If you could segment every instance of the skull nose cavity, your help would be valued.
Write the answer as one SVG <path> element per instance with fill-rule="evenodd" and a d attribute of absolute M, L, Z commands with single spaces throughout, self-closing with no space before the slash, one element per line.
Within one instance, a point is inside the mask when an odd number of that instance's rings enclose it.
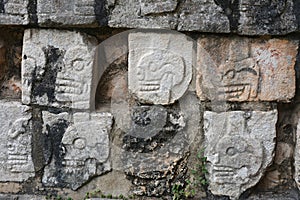
<path fill-rule="evenodd" d="M 74 144 L 75 148 L 80 149 L 84 149 L 86 146 L 86 140 L 82 138 L 78 138 L 74 140 Z"/>
<path fill-rule="evenodd" d="M 219 154 L 215 154 L 207 156 L 207 160 L 211 162 L 213 164 L 218 164 L 219 162 Z"/>

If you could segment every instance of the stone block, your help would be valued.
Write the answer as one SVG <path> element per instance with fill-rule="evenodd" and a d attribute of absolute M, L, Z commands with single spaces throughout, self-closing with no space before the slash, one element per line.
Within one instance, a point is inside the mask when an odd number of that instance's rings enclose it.
<path fill-rule="evenodd" d="M 78 25 L 85 26 L 90 26 L 105 25 L 107 22 L 107 18 L 105 8 L 105 1 L 93 0 L 77 0 L 73 1 L 63 0 L 58 1 L 56 0 L 37 0 L 37 10 L 38 24 L 42 26 L 80 26 Z"/>
<path fill-rule="evenodd" d="M 214 100 L 239 101 L 281 101 L 288 102 L 295 94 L 295 72 L 294 68 L 296 60 L 298 45 L 298 41 L 294 40 L 276 39 L 271 39 L 267 40 L 261 39 L 255 39 L 240 37 L 203 37 L 198 40 L 198 53 L 197 68 L 198 70 L 196 88 L 197 86 L 197 93 L 201 100 L 209 99 Z"/>
<path fill-rule="evenodd" d="M 69 187 L 73 190 L 76 190 L 95 176 L 100 175 L 111 170 L 109 159 L 109 134 L 112 126 L 113 118 L 111 114 L 107 113 L 74 113 L 72 116 L 65 112 L 65 113 L 54 114 L 47 111 L 42 111 L 43 123 L 43 133 L 47 138 L 44 152 L 45 152 L 47 164 L 44 171 L 42 181 L 45 186 Z"/>
<path fill-rule="evenodd" d="M 272 162 L 274 154 L 276 132 L 277 110 L 264 112 L 260 111 L 234 111 L 218 113 L 209 111 L 205 111 L 204 116 L 205 148 L 205 152 L 204 153 L 207 158 L 207 163 L 209 188 L 214 195 L 224 195 L 228 196 L 232 199 L 237 199 L 246 190 L 257 184 L 263 175 L 266 169 Z"/>
<path fill-rule="evenodd" d="M 218 0 L 187 0 L 183 1 L 175 0 L 161 0 L 157 1 L 149 0 L 127 0 L 121 1 L 109 0 L 108 5 L 109 15 L 108 26 L 117 28 L 121 27 L 132 28 L 161 28 L 172 29 L 182 31 L 196 31 L 216 33 L 227 33 L 231 32 L 243 35 L 283 35 L 297 31 L 299 20 L 297 21 L 299 17 L 299 5 L 298 1 L 292 0 L 279 1 L 251 0 L 234 0 L 230 1 Z"/>
<path fill-rule="evenodd" d="M 185 93 L 192 78 L 193 50 L 193 42 L 188 39 L 187 36 L 178 33 L 162 32 L 138 32 L 129 34 L 129 54 L 128 63 L 129 67 L 128 72 L 128 84 L 130 92 L 142 102 L 154 104 L 162 104 L 164 105 L 174 103 L 174 101 L 180 98 Z"/>
<path fill-rule="evenodd" d="M 57 30 L 29 29 L 25 31 L 24 38 L 22 68 L 22 102 L 25 104 L 34 104 L 47 106 L 62 107 L 81 109 L 90 109 L 93 101 L 91 93 L 93 74 L 93 63 L 95 50 L 97 43 L 96 39 L 81 33 L 76 32 Z"/>
<path fill-rule="evenodd" d="M 230 21 L 223 10 L 221 6 L 216 4 L 217 0 L 205 0 L 201 1 L 195 0 L 187 0 L 180 6 L 179 13 L 178 25 L 177 30 L 182 31 L 196 31 L 207 32 L 222 33 L 226 33 L 230 32 Z"/>
<path fill-rule="evenodd" d="M 241 0 L 239 3 L 239 11 L 238 20 L 239 24 L 238 29 L 238 33 L 246 35 L 267 35 L 265 34 L 274 35 L 281 35 L 296 31 L 297 29 L 297 21 L 294 8 L 295 1 L 291 0 L 279 1 L 251 0 Z"/>
<path fill-rule="evenodd" d="M 178 19 L 177 18 L 177 14 L 178 13 L 174 12 L 177 5 L 177 0 L 166 0 L 168 1 L 162 0 L 157 1 L 147 0 L 124 0 L 120 1 L 116 1 L 109 3 L 110 7 L 111 7 L 109 16 L 108 25 L 115 28 L 123 27 L 130 28 L 157 28 L 176 29 Z"/>
<path fill-rule="evenodd" d="M 21 104 L 17 102 L 8 102 L 0 101 L 0 132 L 1 142 L 0 146 L 1 150 L 0 155 L 0 171 L 1 175 L 0 180 L 2 182 L 12 181 L 17 182 L 27 181 L 30 177 L 35 177 L 35 172 L 31 152 L 32 154 L 31 139 L 31 115 L 28 107 Z"/>
<path fill-rule="evenodd" d="M 9 0 L 3 1 L 4 0 L 0 1 L 0 25 L 25 25 L 29 24 L 29 20 L 28 9 L 29 0 Z"/>

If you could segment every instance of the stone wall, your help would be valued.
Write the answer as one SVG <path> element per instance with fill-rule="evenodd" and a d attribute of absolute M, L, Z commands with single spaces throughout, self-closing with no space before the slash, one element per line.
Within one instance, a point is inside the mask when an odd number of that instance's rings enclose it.
<path fill-rule="evenodd" d="M 86 199 L 91 198 L 113 199 L 250 199 L 300 199 L 300 148 L 299 63 L 300 0 L 227 1 L 223 0 L 78 0 L 72 1 L 60 0 L 0 0 L 0 135 L 1 139 L 0 168 L 0 199 Z"/>

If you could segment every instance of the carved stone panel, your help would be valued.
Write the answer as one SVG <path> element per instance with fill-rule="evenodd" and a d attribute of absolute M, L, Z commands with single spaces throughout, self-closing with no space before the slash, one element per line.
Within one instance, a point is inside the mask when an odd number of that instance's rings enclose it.
<path fill-rule="evenodd" d="M 75 190 L 91 179 L 92 177 L 103 174 L 111 169 L 109 159 L 109 134 L 112 124 L 112 115 L 108 113 L 74 113 L 71 121 L 71 116 L 67 113 L 54 114 L 44 111 L 43 114 L 44 128 L 43 133 L 47 139 L 45 151 L 44 150 L 47 163 L 42 181 L 44 185 L 49 186 L 69 187 Z"/>
<path fill-rule="evenodd" d="M 237 37 L 232 38 L 226 37 L 221 38 L 213 37 L 207 37 L 198 39 L 198 60 L 197 89 L 197 93 L 201 100 L 209 99 L 214 100 L 241 101 L 288 101 L 295 96 L 295 72 L 294 68 L 298 46 L 298 41 L 291 40 L 275 39 L 266 40 Z"/>
<path fill-rule="evenodd" d="M 83 34 L 75 32 L 54 30 L 44 30 L 30 29 L 25 31 L 23 51 L 22 70 L 22 102 L 26 104 L 34 104 L 58 107 L 65 107 L 83 109 L 91 109 L 91 85 L 93 76 L 92 72 L 95 48 L 97 43 L 95 39 Z"/>
<path fill-rule="evenodd" d="M 208 111 L 204 112 L 205 150 L 205 156 L 207 157 L 207 161 L 209 188 L 214 195 L 224 195 L 228 196 L 232 199 L 237 199 L 246 190 L 256 185 L 264 173 L 266 169 L 272 162 L 274 154 L 276 132 L 277 110 L 264 112 L 260 111 L 234 111 L 219 113 Z"/>
<path fill-rule="evenodd" d="M 183 95 L 187 89 L 192 77 L 192 68 L 193 42 L 188 40 L 186 36 L 179 34 L 147 32 L 129 33 L 129 90 L 134 95 L 142 102 L 157 104 L 162 104 L 164 105 L 172 103 Z"/>
<path fill-rule="evenodd" d="M 31 145 L 32 145 L 30 128 L 31 130 L 31 115 L 29 111 L 29 107 L 24 106 L 17 102 L 6 102 L 0 101 L 0 132 L 1 142 L 0 146 L 1 150 L 0 155 L 0 171 L 1 175 L 0 180 L 2 182 L 13 181 L 17 182 L 21 182 L 35 176 L 34 166 L 31 155 L 32 151 Z"/>
<path fill-rule="evenodd" d="M 106 24 L 105 6 L 104 1 L 88 0 L 72 0 L 74 1 L 62 0 L 59 1 L 55 0 L 37 0 L 37 13 L 38 21 L 39 25 L 44 26 L 79 26 L 77 25 L 93 26 L 101 25 Z"/>
<path fill-rule="evenodd" d="M 27 0 L 4 0 L 0 1 L 0 24 L 7 25 L 27 25 L 29 22 L 28 9 L 28 5 L 29 1 Z"/>

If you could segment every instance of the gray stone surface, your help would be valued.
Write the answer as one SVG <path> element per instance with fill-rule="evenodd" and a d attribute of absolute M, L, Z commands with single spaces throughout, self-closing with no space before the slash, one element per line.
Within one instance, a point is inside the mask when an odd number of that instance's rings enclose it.
<path fill-rule="evenodd" d="M 295 72 L 294 67 L 296 62 L 296 58 L 298 46 L 298 40 L 272 39 L 268 40 L 258 39 L 254 39 L 243 37 L 216 37 L 201 37 L 198 41 L 198 64 L 197 85 L 197 93 L 201 100 L 211 99 L 212 100 L 245 101 L 288 101 L 295 96 Z"/>
<path fill-rule="evenodd" d="M 238 33 L 246 35 L 282 34 L 286 34 L 297 30 L 297 25 L 296 18 L 295 14 L 297 7 L 294 8 L 294 2 L 297 2 L 292 0 L 279 1 L 251 0 L 242 0 L 239 4 L 239 10 L 240 10 L 238 22 L 239 22 Z"/>
<path fill-rule="evenodd" d="M 297 127 L 296 139 L 296 143 L 294 153 L 294 166 L 295 170 L 294 175 L 294 179 L 299 190 L 300 190 L 300 119 L 299 119 Z"/>
<path fill-rule="evenodd" d="M 160 0 L 158 1 L 158 5 L 156 2 L 147 0 L 139 1 L 141 0 L 124 0 L 120 1 L 110 1 L 110 11 L 108 22 L 108 26 L 117 28 L 121 27 L 132 28 L 157 28 L 176 29 L 177 23 L 177 14 L 170 9 L 173 9 L 176 2 L 173 0 L 164 1 Z"/>
<path fill-rule="evenodd" d="M 209 188 L 212 193 L 216 195 L 224 195 L 228 196 L 232 199 L 238 199 L 241 194 L 246 190 L 256 185 L 264 173 L 266 169 L 272 162 L 274 154 L 276 132 L 277 110 L 265 112 L 259 111 L 234 111 L 219 113 L 209 111 L 205 111 L 204 116 L 205 146 L 205 156 L 207 157 L 207 161 Z"/>
<path fill-rule="evenodd" d="M 112 0 L 108 1 L 109 13 L 109 18 L 108 23 L 110 27 L 146 28 L 164 28 L 182 31 L 195 31 L 221 33 L 235 32 L 244 35 L 263 35 L 268 34 L 281 35 L 296 31 L 298 26 L 297 18 L 299 14 L 298 8 L 299 4 L 297 1 L 289 0 L 284 1 L 244 0 L 239 1 L 209 0 L 188 0 L 184 1 L 174 0 L 159 1 L 147 0 L 134 0 L 116 1 Z"/>
<path fill-rule="evenodd" d="M 42 181 L 45 186 L 64 186 L 76 190 L 93 177 L 99 175 L 111 170 L 109 159 L 109 135 L 112 124 L 112 115 L 108 113 L 75 113 L 71 116 L 67 113 L 53 114 L 43 110 L 43 116 L 44 128 L 43 133 L 46 137 L 48 142 L 45 149 L 46 160 L 49 164 L 45 167 L 44 174 Z"/>
<path fill-rule="evenodd" d="M 93 75 L 92 70 L 95 50 L 97 43 L 96 39 L 88 36 L 81 33 L 61 30 L 29 29 L 25 31 L 24 38 L 22 68 L 22 102 L 26 104 L 33 104 L 58 107 L 65 107 L 81 109 L 90 109 L 92 100 L 91 90 Z"/>
<path fill-rule="evenodd" d="M 29 23 L 28 6 L 29 1 L 27 0 L 7 0 L 3 1 L 3 0 L 0 3 L 0 25 L 26 25 Z"/>
<path fill-rule="evenodd" d="M 31 144 L 31 115 L 28 107 L 24 106 L 17 102 L 8 102 L 0 101 L 0 132 L 1 142 L 0 146 L 1 150 L 0 155 L 0 171 L 1 175 L 0 180 L 2 182 L 12 181 L 16 182 L 20 182 L 25 181 L 31 177 L 34 177 L 35 175 L 34 167 L 31 155 L 32 151 Z"/>
<path fill-rule="evenodd" d="M 186 124 L 184 118 L 181 113 L 172 112 L 167 110 L 161 106 L 144 106 L 133 108 L 131 116 L 131 129 L 123 136 L 123 147 L 121 155 L 122 165 L 124 171 L 133 182 L 134 186 L 131 191 L 137 195 L 160 196 L 166 193 L 170 192 L 171 182 L 175 179 L 180 182 L 182 177 L 185 172 L 186 168 L 185 164 L 188 150 L 188 140 L 187 135 L 184 131 Z M 153 127 L 157 122 L 161 120 L 154 130 Z M 152 134 L 145 137 L 145 133 L 152 133 Z"/>
<path fill-rule="evenodd" d="M 193 51 L 193 42 L 189 40 L 187 36 L 178 33 L 168 32 L 156 32 L 145 32 L 129 33 L 129 54 L 128 63 L 129 67 L 128 72 L 128 85 L 130 92 L 142 102 L 154 104 L 160 104 L 164 105 L 172 103 L 183 95 L 187 89 L 192 77 Z"/>
<path fill-rule="evenodd" d="M 0 200 L 46 200 L 49 199 L 45 196 L 37 195 L 18 195 L 4 194 L 0 194 Z"/>
<path fill-rule="evenodd" d="M 192 31 L 211 32 L 220 33 L 218 32 L 226 33 L 230 32 L 230 22 L 228 18 L 222 8 L 222 7 L 216 4 L 217 1 L 211 0 L 205 0 L 201 1 L 195 0 L 187 0 L 180 6 L 179 17 L 178 23 L 177 30 L 182 31 Z"/>
<path fill-rule="evenodd" d="M 105 6 L 104 1 L 88 0 L 76 0 L 72 1 L 64 0 L 59 1 L 53 0 L 37 0 L 37 13 L 38 21 L 39 25 L 44 26 L 79 26 L 77 25 L 86 26 L 91 26 L 89 27 L 97 26 L 97 22 L 99 25 L 103 25 L 106 23 Z"/>

